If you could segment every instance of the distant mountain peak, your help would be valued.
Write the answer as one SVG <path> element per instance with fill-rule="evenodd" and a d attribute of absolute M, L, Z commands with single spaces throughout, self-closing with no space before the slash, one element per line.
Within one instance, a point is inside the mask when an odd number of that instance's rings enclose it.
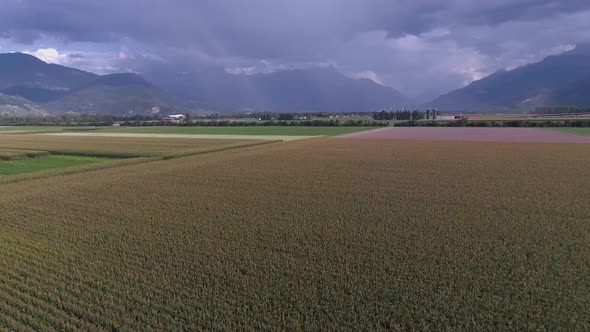
<path fill-rule="evenodd" d="M 490 111 L 522 111 L 539 106 L 549 106 L 556 102 L 557 98 L 551 98 L 555 91 L 559 91 L 569 86 L 575 82 L 590 76 L 590 44 L 580 44 L 576 49 L 548 57 L 539 62 L 530 64 L 507 71 L 497 72 L 483 79 L 476 81 L 465 87 L 444 95 L 425 105 L 429 107 L 435 107 L 447 111 L 475 111 L 479 112 Z M 570 101 L 562 97 L 559 102 L 577 104 L 581 99 Z"/>
<path fill-rule="evenodd" d="M 97 77 L 97 75 L 68 67 L 46 63 L 34 56 L 22 53 L 5 53 L 0 55 L 0 89 L 18 86 L 30 86 L 41 87 L 49 89 L 69 89 L 74 88 L 89 82 Z"/>
<path fill-rule="evenodd" d="M 26 53 L 16 52 L 11 52 L 7 53 L 0 53 L 0 59 L 4 60 L 9 59 L 20 59 L 18 60 L 37 62 L 45 63 L 45 62 L 38 58 L 32 55 Z"/>
<path fill-rule="evenodd" d="M 5 70 L 10 69 L 17 70 L 31 68 L 36 68 L 48 64 L 34 56 L 28 54 L 15 52 L 13 53 L 0 53 L 0 70 Z"/>

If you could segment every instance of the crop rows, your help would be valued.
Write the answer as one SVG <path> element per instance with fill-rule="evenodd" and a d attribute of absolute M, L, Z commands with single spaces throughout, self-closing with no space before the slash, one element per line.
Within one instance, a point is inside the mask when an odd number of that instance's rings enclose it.
<path fill-rule="evenodd" d="M 0 149 L 0 161 L 5 161 L 23 159 L 44 156 L 48 155 L 49 153 L 45 151 L 18 150 L 10 149 Z"/>
<path fill-rule="evenodd" d="M 259 141 L 249 141 L 225 139 L 213 139 L 157 138 L 115 137 L 94 137 L 82 136 L 78 137 L 35 135 L 1 135 L 0 140 L 0 149 L 6 149 L 37 150 L 48 151 L 53 154 L 72 155 L 95 157 L 125 158 L 163 156 L 174 154 L 184 154 L 197 153 L 213 149 L 245 144 L 255 144 Z"/>
<path fill-rule="evenodd" d="M 590 178 L 586 175 L 590 165 L 590 152 L 585 145 L 553 144 L 428 142 L 331 139 L 326 138 L 239 148 L 213 153 L 1 185 L 0 191 L 0 327 L 17 330 L 93 330 L 314 329 L 395 330 L 486 329 L 585 330 L 590 322 Z"/>

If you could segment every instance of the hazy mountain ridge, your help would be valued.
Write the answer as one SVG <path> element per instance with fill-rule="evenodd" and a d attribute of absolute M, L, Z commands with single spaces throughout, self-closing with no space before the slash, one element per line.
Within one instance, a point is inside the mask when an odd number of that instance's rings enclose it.
<path fill-rule="evenodd" d="M 197 101 L 205 105 L 213 105 L 218 108 L 229 110 L 313 111 L 336 112 L 370 111 L 383 108 L 406 107 L 411 104 L 408 98 L 392 88 L 379 85 L 369 79 L 353 79 L 339 73 L 335 68 L 321 68 L 286 70 L 263 74 L 245 75 L 236 75 L 228 73 L 222 69 L 208 69 L 198 72 L 179 74 L 168 72 L 149 73 L 148 76 L 152 81 L 157 82 L 166 90 L 176 94 L 179 99 Z"/>
<path fill-rule="evenodd" d="M 383 86 L 367 79 L 352 79 L 330 67 L 279 71 L 267 74 L 245 75 L 233 75 L 222 69 L 209 69 L 186 74 L 175 74 L 171 71 L 147 75 L 153 84 L 137 74 L 128 73 L 105 75 L 98 75 L 62 66 L 48 64 L 32 56 L 18 53 L 0 54 L 0 92 L 28 99 L 52 112 L 78 112 L 124 114 L 148 113 L 157 106 L 163 109 L 175 109 L 179 111 L 230 111 L 253 110 L 292 111 L 319 111 L 332 112 L 377 110 L 382 108 L 405 107 L 411 104 L 410 100 L 392 88 Z"/>
<path fill-rule="evenodd" d="M 0 55 L 0 89 L 16 86 L 34 86 L 46 88 L 46 89 L 65 90 L 74 88 L 90 82 L 98 77 L 98 75 L 80 70 L 59 65 L 46 63 L 33 56 L 21 53 L 5 53 Z"/>
<path fill-rule="evenodd" d="M 61 97 L 46 104 L 47 110 L 58 112 L 75 112 L 105 114 L 115 114 L 122 115 L 139 114 L 150 112 L 157 106 L 167 108 L 173 104 L 172 98 L 168 96 L 162 91 L 148 82 L 137 74 L 127 73 L 122 74 L 113 74 L 101 76 L 94 81 L 82 87 L 75 89 Z"/>
<path fill-rule="evenodd" d="M 355 79 L 345 76 L 332 67 L 286 70 L 269 73 L 248 75 L 236 75 L 219 68 L 215 68 L 194 72 L 177 73 L 171 69 L 144 73 L 149 81 L 137 74 L 129 73 L 98 75 L 63 66 L 48 64 L 32 56 L 18 53 L 0 54 L 0 94 L 21 97 L 17 100 L 3 100 L 4 109 L 25 110 L 36 112 L 79 112 L 111 114 L 146 114 L 157 108 L 171 112 L 204 111 L 224 112 L 254 110 L 265 110 L 289 112 L 306 111 L 340 112 L 373 111 L 384 109 L 411 107 L 413 103 L 405 96 L 392 88 L 380 85 L 368 79 Z M 460 89 L 451 92 L 421 106 L 434 107 L 444 111 L 505 111 L 526 110 L 541 106 L 565 105 L 590 106 L 590 47 L 582 46 L 562 54 L 548 57 L 541 61 L 508 71 L 500 71 Z"/>
<path fill-rule="evenodd" d="M 575 83 L 590 77 L 590 48 L 582 46 L 571 51 L 561 54 L 547 57 L 540 62 L 531 64 L 508 71 L 500 71 L 473 83 L 464 88 L 453 91 L 426 104 L 427 107 L 435 107 L 442 110 L 465 111 L 497 111 L 530 109 L 538 106 L 557 105 L 568 105 L 585 106 L 590 104 L 590 98 L 569 98 L 566 90 L 575 88 Z"/>
<path fill-rule="evenodd" d="M 17 115 L 40 114 L 46 114 L 45 110 L 38 105 L 24 98 L 17 96 L 6 95 L 0 93 L 0 115 Z"/>
<path fill-rule="evenodd" d="M 48 64 L 30 55 L 18 53 L 0 54 L 0 93 L 16 96 L 22 99 L 20 103 L 29 105 L 38 104 L 40 109 L 58 113 L 70 112 L 114 114 L 133 114 L 150 112 L 159 105 L 162 109 L 170 109 L 174 103 L 172 98 L 137 74 L 127 73 L 104 75 L 98 75 L 63 66 Z"/>

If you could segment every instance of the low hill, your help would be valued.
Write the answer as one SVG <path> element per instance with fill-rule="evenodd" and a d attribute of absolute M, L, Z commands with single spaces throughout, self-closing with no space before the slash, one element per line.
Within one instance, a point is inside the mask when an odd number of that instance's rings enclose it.
<path fill-rule="evenodd" d="M 241 75 L 231 74 L 222 69 L 209 69 L 192 73 L 175 74 L 171 71 L 163 71 L 148 74 L 150 79 L 181 99 L 196 104 L 221 110 L 255 110 L 343 112 L 368 111 L 396 107 L 402 108 L 411 104 L 407 98 L 393 88 L 382 86 L 368 79 L 352 79 L 330 67 L 279 71 L 267 74 Z"/>
<path fill-rule="evenodd" d="M 103 114 L 116 114 L 120 115 L 141 114 L 150 113 L 154 110 L 161 109 L 166 110 L 173 102 L 171 98 L 143 78 L 136 74 L 124 73 L 126 74 L 115 74 L 100 76 L 92 82 L 71 91 L 57 99 L 46 104 L 47 109 L 53 112 L 77 112 Z"/>
<path fill-rule="evenodd" d="M 0 94 L 0 115 L 23 115 L 42 114 L 46 114 L 45 110 L 38 105 L 28 100 L 18 96 L 13 96 L 2 94 Z"/>
<path fill-rule="evenodd" d="M 99 75 L 63 66 L 46 63 L 33 56 L 20 53 L 0 54 L 0 94 L 14 96 L 10 101 L 3 104 L 3 110 L 35 111 L 45 110 L 62 113 L 67 112 L 112 114 L 118 115 L 151 113 L 153 109 L 171 109 L 174 104 L 173 100 L 162 91 L 138 75 L 129 73 L 105 75 Z"/>
<path fill-rule="evenodd" d="M 46 103 L 60 98 L 66 94 L 70 91 L 69 89 L 57 88 L 51 88 L 35 85 L 16 85 L 7 88 L 1 89 L 0 92 L 1 93 L 9 95 L 19 96 L 38 103 Z"/>
<path fill-rule="evenodd" d="M 49 64 L 31 55 L 20 53 L 5 53 L 0 55 L 0 89 L 4 89 L 16 86 L 32 86 L 56 90 L 72 89 L 88 83 L 97 78 L 98 75 L 80 70 L 59 65 L 53 64 Z"/>
<path fill-rule="evenodd" d="M 590 48 L 582 46 L 572 51 L 546 58 L 541 62 L 528 65 L 508 71 L 500 71 L 481 80 L 472 83 L 466 87 L 442 96 L 424 106 L 451 111 L 487 111 L 532 108 L 553 103 L 553 94 L 557 91 L 564 89 L 578 81 L 590 77 Z M 564 94 L 562 102 L 569 104 L 575 100 L 568 100 Z"/>

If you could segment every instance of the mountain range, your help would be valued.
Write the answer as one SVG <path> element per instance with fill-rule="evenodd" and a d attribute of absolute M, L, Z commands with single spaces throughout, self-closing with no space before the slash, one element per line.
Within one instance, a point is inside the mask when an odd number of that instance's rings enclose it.
<path fill-rule="evenodd" d="M 123 115 L 181 112 L 224 112 L 269 110 L 279 112 L 315 111 L 320 112 L 356 112 L 395 108 L 416 107 L 409 98 L 392 88 L 380 85 L 369 79 L 354 79 L 344 75 L 332 67 L 287 70 L 251 75 L 233 74 L 217 67 L 199 71 L 153 70 L 143 74 L 127 73 L 99 75 L 64 66 L 46 63 L 30 55 L 19 53 L 0 54 L 0 114 L 30 114 L 76 112 Z M 520 111 L 551 105 L 590 106 L 590 46 L 581 46 L 571 51 L 548 57 L 539 62 L 507 71 L 500 71 L 420 106 L 422 108 L 436 108 L 443 111 L 468 111 L 487 112 Z"/>
<path fill-rule="evenodd" d="M 197 72 L 179 74 L 167 71 L 147 74 L 150 80 L 157 82 L 168 91 L 187 103 L 187 107 L 216 108 L 224 110 L 270 110 L 282 112 L 300 111 L 347 112 L 369 111 L 396 106 L 405 107 L 410 105 L 411 101 L 393 88 L 382 86 L 368 79 L 352 79 L 342 74 L 332 67 L 322 68 L 287 70 L 265 74 L 245 75 L 237 75 L 231 74 L 222 69 L 208 69 Z"/>
<path fill-rule="evenodd" d="M 590 46 L 578 46 L 574 50 L 548 57 L 539 62 L 520 67 L 509 71 L 499 71 L 483 79 L 474 82 L 464 88 L 453 91 L 423 106 L 448 111 L 472 111 L 485 112 L 519 110 L 526 110 L 541 106 L 555 106 L 559 105 L 578 106 L 590 106 Z"/>
<path fill-rule="evenodd" d="M 318 68 L 303 70 L 288 70 L 268 74 L 246 75 L 233 75 L 222 69 L 210 69 L 187 73 L 177 73 L 173 71 L 163 71 L 147 73 L 149 81 L 137 74 L 131 73 L 100 75 L 58 65 L 46 63 L 30 55 L 18 53 L 0 54 L 0 94 L 7 96 L 16 96 L 34 106 L 37 113 L 44 111 L 53 113 L 76 112 L 123 115 L 144 114 L 160 111 L 167 112 L 188 112 L 192 111 L 225 112 L 252 110 L 344 112 L 375 110 L 396 105 L 403 107 L 410 105 L 410 100 L 392 88 L 383 86 L 367 79 L 352 79 L 340 73 L 334 68 Z M 5 108 L 28 113 L 27 108 L 6 104 L 10 99 L 14 104 L 17 100 L 4 98 Z"/>

